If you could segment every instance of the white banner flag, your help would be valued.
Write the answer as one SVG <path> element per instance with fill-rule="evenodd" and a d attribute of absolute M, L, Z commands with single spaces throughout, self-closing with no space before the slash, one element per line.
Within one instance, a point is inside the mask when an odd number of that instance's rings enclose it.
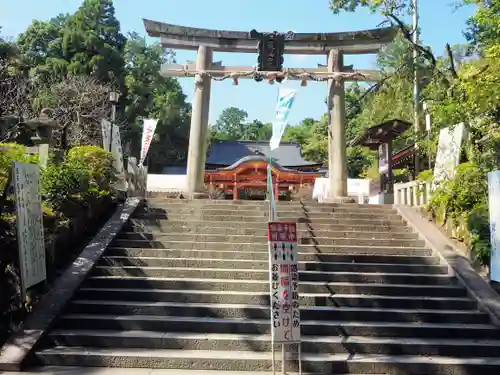
<path fill-rule="evenodd" d="M 141 147 L 141 152 L 139 164 L 141 166 L 144 162 L 150 146 L 152 139 L 154 135 L 158 120 L 152 119 L 143 119 L 143 129 Z"/>
<path fill-rule="evenodd" d="M 270 140 L 270 149 L 273 150 L 278 148 L 286 127 L 289 113 L 294 101 L 296 94 L 297 90 L 286 88 L 282 88 L 280 87 L 279 91 L 277 107 L 276 108 L 276 118 L 273 123 L 272 130 L 272 136 Z"/>

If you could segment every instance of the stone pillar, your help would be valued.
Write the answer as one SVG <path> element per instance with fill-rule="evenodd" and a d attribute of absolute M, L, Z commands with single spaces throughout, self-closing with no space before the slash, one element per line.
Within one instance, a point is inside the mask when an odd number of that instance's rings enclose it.
<path fill-rule="evenodd" d="M 379 168 L 380 188 L 381 192 L 388 193 L 393 193 L 392 161 L 392 140 L 387 143 L 380 144 L 378 150 L 379 160 L 378 162 Z"/>
<path fill-rule="evenodd" d="M 347 200 L 347 164 L 346 160 L 345 115 L 345 94 L 344 81 L 341 79 L 330 79 L 328 82 L 328 97 L 327 101 L 328 109 L 328 150 L 329 154 L 328 158 L 329 172 L 329 195 L 328 200 L 338 200 L 342 201 Z M 333 73 L 343 71 L 343 52 L 336 49 L 331 49 L 328 55 L 328 71 Z"/>
<path fill-rule="evenodd" d="M 210 96 L 211 79 L 208 77 L 195 77 L 195 89 L 192 102 L 192 111 L 187 166 L 187 185 L 186 187 L 187 193 L 193 196 L 202 196 L 204 192 L 204 177 L 206 153 L 206 139 L 208 124 L 208 119 Z M 196 63 L 196 68 L 198 71 L 208 69 L 212 63 L 212 51 L 207 46 L 199 46 Z"/>

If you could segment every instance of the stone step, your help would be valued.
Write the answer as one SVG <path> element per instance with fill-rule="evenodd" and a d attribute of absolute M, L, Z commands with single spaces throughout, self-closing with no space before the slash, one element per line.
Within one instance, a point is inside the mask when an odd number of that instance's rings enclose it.
<path fill-rule="evenodd" d="M 244 283 L 250 280 L 254 281 L 261 280 L 269 280 L 269 271 L 266 269 L 258 270 L 254 269 L 218 268 L 167 267 L 125 266 L 97 266 L 92 270 L 92 275 L 97 276 L 127 276 L 157 278 L 182 278 L 223 279 L 237 280 Z M 300 282 L 340 282 L 363 283 L 385 283 L 419 285 L 447 285 L 455 283 L 455 279 L 448 275 L 421 274 L 413 273 L 405 273 L 357 272 L 359 273 L 345 272 L 309 271 L 299 271 Z"/>
<path fill-rule="evenodd" d="M 166 214 L 185 215 L 191 216 L 192 215 L 205 214 L 211 216 L 229 215 L 230 216 L 257 217 L 267 217 L 269 214 L 269 206 L 261 207 L 257 209 L 243 207 L 239 208 L 227 207 L 197 207 L 181 206 L 159 207 L 152 207 L 144 206 L 137 209 L 136 213 L 162 215 Z M 310 208 L 304 207 L 298 208 L 282 207 L 278 206 L 276 211 L 279 217 L 309 216 L 310 215 L 320 217 L 348 217 L 357 219 L 376 218 L 374 217 L 387 218 L 391 217 L 401 219 L 401 218 L 395 209 L 386 210 L 376 209 L 371 210 L 365 209 Z"/>
<path fill-rule="evenodd" d="M 152 232 L 177 233 L 181 232 L 204 233 L 211 230 L 217 231 L 224 230 L 229 234 L 242 234 L 267 233 L 267 223 L 246 223 L 243 227 L 240 222 L 225 222 L 222 224 L 217 221 L 194 220 L 190 221 L 157 220 L 137 219 L 131 219 L 124 229 L 130 232 Z M 297 231 L 302 232 L 380 232 L 412 233 L 412 230 L 403 223 L 388 225 L 378 225 L 374 224 L 362 225 L 356 225 L 355 223 L 351 225 L 341 224 L 336 225 L 309 223 L 297 223 Z"/>
<path fill-rule="evenodd" d="M 269 212 L 269 203 L 261 204 L 247 205 L 221 204 L 182 204 L 184 203 L 169 204 L 154 202 L 147 202 L 142 209 L 147 210 L 162 210 L 170 212 L 176 212 L 192 210 L 221 210 L 228 211 L 265 212 Z M 339 212 L 346 213 L 350 212 L 355 213 L 396 213 L 395 209 L 390 205 L 379 207 L 361 207 L 358 205 L 347 205 L 333 206 L 323 205 L 277 204 L 277 212 L 287 211 L 302 212 Z"/>
<path fill-rule="evenodd" d="M 242 243 L 250 242 L 257 243 L 268 243 L 268 236 L 266 232 L 262 231 L 257 235 L 219 234 L 212 231 L 208 231 L 205 233 L 180 233 L 172 232 L 168 233 L 158 232 L 123 232 L 118 235 L 118 239 L 139 240 L 154 240 L 152 241 L 170 240 L 175 241 L 180 239 L 196 241 Z M 414 233 L 397 233 L 391 232 L 387 233 L 367 232 L 323 232 L 329 236 L 312 235 L 316 232 L 299 232 L 298 239 L 306 242 L 313 239 L 319 243 L 340 240 L 352 239 L 361 240 L 386 240 L 394 241 L 399 240 L 423 246 L 425 242 L 419 239 L 418 234 Z"/>
<path fill-rule="evenodd" d="M 75 298 L 81 300 L 126 301 L 149 302 L 171 302 L 204 303 L 255 304 L 268 306 L 270 302 L 269 292 L 214 291 L 206 290 L 171 290 L 165 289 L 161 290 L 118 288 L 82 288 L 76 293 Z M 447 297 L 420 297 L 344 294 L 316 293 L 301 293 L 299 297 L 301 306 L 363 307 L 368 308 L 392 308 L 448 310 L 472 310 L 477 308 L 476 303 L 469 298 Z"/>
<path fill-rule="evenodd" d="M 28 371 L 23 371 L 23 375 L 37 375 L 41 374 L 62 375 L 221 375 L 221 372 L 217 370 L 190 370 L 168 369 L 134 368 L 119 368 L 97 367 L 54 366 L 44 366 L 42 367 L 30 367 Z M 224 375 L 273 375 L 273 372 L 245 371 L 224 371 Z M 2 375 L 19 375 L 19 372 L 6 372 Z M 304 375 L 318 375 L 316 374 L 303 372 Z M 354 374 L 350 373 L 349 375 L 362 375 L 360 374 Z M 378 375 L 376 374 L 365 374 L 364 375 Z M 339 374 L 342 375 L 348 375 L 346 374 Z"/>
<path fill-rule="evenodd" d="M 225 259 L 203 258 L 199 257 L 193 258 L 170 258 L 148 257 L 129 257 L 105 256 L 100 260 L 99 265 L 106 266 L 169 267 L 192 268 L 196 269 L 203 268 L 225 268 L 265 270 L 269 270 L 269 260 L 241 259 Z M 305 261 L 301 260 L 298 265 L 298 270 L 314 271 L 337 272 L 342 272 L 399 273 L 444 274 L 448 274 L 448 266 L 444 265 L 425 265 L 403 264 L 367 263 L 343 262 Z"/>
<path fill-rule="evenodd" d="M 147 368 L 231 371 L 245 369 L 245 371 L 270 371 L 272 367 L 272 354 L 266 352 L 240 351 L 190 350 L 167 350 L 163 349 L 149 350 L 130 348 L 113 349 L 109 348 L 67 347 L 62 346 L 39 351 L 35 354 L 41 362 L 49 365 L 66 366 L 70 365 Z M 347 353 L 343 354 L 313 354 L 305 353 L 302 357 L 302 368 L 306 373 L 327 374 L 358 373 L 397 374 L 467 375 L 497 375 L 500 367 L 500 360 L 495 358 L 473 358 L 406 356 L 368 355 Z M 298 365 L 296 361 L 287 361 L 287 371 L 298 371 Z M 278 360 L 275 364 L 279 370 L 280 363 Z"/>
<path fill-rule="evenodd" d="M 146 205 L 153 205 L 165 207 L 172 205 L 180 205 L 192 207 L 216 206 L 247 207 L 268 207 L 269 201 L 242 200 L 208 200 L 210 199 L 185 200 L 162 198 L 147 198 L 145 202 Z M 326 207 L 333 208 L 356 209 L 365 209 L 369 210 L 380 209 L 391 210 L 394 206 L 387 204 L 375 204 L 337 203 L 319 203 L 314 200 L 303 200 L 301 201 L 277 201 L 276 203 L 278 207 Z"/>
<path fill-rule="evenodd" d="M 74 314 L 67 314 L 60 317 L 57 328 L 68 330 L 88 329 L 99 330 L 139 330 L 169 332 L 216 333 L 253 334 L 271 334 L 271 327 L 269 319 L 248 317 L 242 318 L 182 317 L 176 316 L 120 315 Z M 389 337 L 454 338 L 500 339 L 500 330 L 488 324 L 464 324 L 442 323 L 406 322 L 360 321 L 307 320 L 301 319 L 301 335 L 334 336 L 366 336 Z"/>
<path fill-rule="evenodd" d="M 187 248 L 211 249 L 215 247 L 218 249 L 229 248 L 235 248 L 253 250 L 268 246 L 268 241 L 267 236 L 230 236 L 210 235 L 166 234 L 152 235 L 149 233 L 124 233 L 117 236 L 117 238 L 112 242 L 112 246 L 123 247 L 137 247 L 129 245 L 137 242 L 141 247 L 164 248 L 176 248 L 182 243 L 186 244 Z M 348 238 L 312 238 L 304 237 L 299 239 L 299 243 L 305 245 L 328 246 L 353 246 L 351 245 L 370 247 L 407 247 L 411 248 L 424 247 L 425 241 L 418 239 L 394 239 Z"/>
<path fill-rule="evenodd" d="M 234 251 L 228 250 L 224 251 L 210 250 L 190 250 L 168 249 L 157 249 L 125 248 L 111 247 L 106 250 L 105 256 L 109 257 L 152 258 L 184 258 L 217 259 L 226 261 L 231 260 L 242 260 L 263 261 L 268 262 L 269 256 L 268 251 Z M 433 256 L 391 255 L 358 254 L 354 252 L 352 254 L 332 253 L 299 252 L 299 257 L 300 261 L 305 262 L 360 263 L 376 263 L 396 265 L 400 264 L 405 265 L 440 265 L 440 258 Z"/>
<path fill-rule="evenodd" d="M 216 221 L 220 219 L 212 219 L 224 217 L 226 219 L 222 221 L 231 221 L 235 220 L 244 221 L 268 221 L 269 212 L 249 211 L 203 210 L 190 210 L 185 212 L 181 211 L 178 212 L 159 209 L 151 209 L 149 210 L 139 210 L 134 217 L 140 217 L 144 216 L 153 218 L 183 220 L 181 218 L 188 219 Z M 395 222 L 402 221 L 401 217 L 396 213 L 372 213 L 369 211 L 361 213 L 355 212 L 335 212 L 331 213 L 321 212 L 316 212 L 306 213 L 302 211 L 277 211 L 278 218 L 283 221 L 290 220 L 298 220 L 299 218 L 312 219 L 348 219 L 356 221 L 361 220 L 370 220 Z"/>
<path fill-rule="evenodd" d="M 107 315 L 111 314 L 119 316 L 128 315 L 155 316 L 174 316 L 200 318 L 211 318 L 270 319 L 271 313 L 269 306 L 263 305 L 231 304 L 212 304 L 168 302 L 146 302 L 87 300 L 78 300 L 70 304 L 68 312 L 74 314 L 99 314 L 105 311 Z M 447 323 L 478 324 L 487 324 L 489 320 L 489 315 L 472 310 L 429 310 L 374 308 L 318 306 L 314 307 L 301 307 L 301 320 L 336 321 L 364 321 L 407 322 Z"/>
<path fill-rule="evenodd" d="M 224 222 L 257 223 L 268 223 L 267 217 L 256 216 L 228 215 L 207 215 L 197 216 L 187 215 L 143 213 L 138 212 L 133 215 L 133 219 L 150 220 L 189 221 Z M 281 217 L 280 215 L 278 220 L 284 221 L 289 220 L 299 223 L 311 223 L 315 225 L 319 224 L 338 225 L 403 225 L 404 223 L 400 217 L 396 218 L 391 218 L 385 217 L 379 219 L 373 218 L 364 219 L 348 217 L 340 215 L 336 216 L 327 216 L 323 215 L 323 217 L 301 216 L 293 215 L 290 217 Z"/>
<path fill-rule="evenodd" d="M 265 253 L 268 260 L 268 245 L 260 244 L 250 246 L 246 244 L 230 245 L 223 244 L 222 247 L 216 244 L 208 243 L 201 244 L 204 248 L 197 248 L 187 242 L 179 242 L 174 246 L 168 249 L 159 244 L 156 249 L 150 242 L 140 241 L 126 241 L 114 241 L 111 247 L 108 247 L 107 254 L 116 254 L 117 251 L 134 256 L 166 257 L 168 252 L 173 252 L 182 256 L 198 255 L 199 254 L 217 254 L 217 257 L 228 258 L 239 258 L 243 259 L 256 253 Z M 332 255 L 353 256 L 353 260 L 357 256 L 366 256 L 371 257 L 382 256 L 417 257 L 425 257 L 430 258 L 433 254 L 432 250 L 422 247 L 413 248 L 401 247 L 377 247 L 355 246 L 322 246 L 298 245 L 299 254 L 308 254 L 312 256 L 328 256 Z M 185 248 L 181 246 L 192 246 Z M 435 260 L 440 258 L 433 257 Z M 143 245 L 150 247 L 141 247 Z"/>
<path fill-rule="evenodd" d="M 233 234 L 249 234 L 245 231 L 256 231 L 260 230 L 266 233 L 268 226 L 267 222 L 248 222 L 242 227 L 241 222 L 226 222 L 222 223 L 217 220 L 212 222 L 204 220 L 177 221 L 171 220 L 159 220 L 137 219 L 134 218 L 124 227 L 130 231 L 145 232 L 169 232 L 193 231 L 201 233 L 209 229 L 217 230 L 220 228 L 237 231 Z M 355 222 L 350 224 L 319 224 L 315 221 L 308 223 L 297 223 L 297 229 L 300 231 L 343 231 L 366 232 L 411 232 L 413 231 L 402 222 L 397 223 L 390 225 L 379 225 L 375 222 L 364 225 L 357 225 Z"/>
<path fill-rule="evenodd" d="M 53 344 L 59 346 L 83 346 L 105 348 L 122 348 L 167 349 L 200 350 L 227 350 L 267 352 L 272 352 L 271 335 L 212 334 L 188 333 L 167 333 L 155 331 L 117 331 L 79 330 L 75 331 L 57 330 L 50 334 L 50 339 Z M 401 340 L 397 338 L 372 337 L 304 336 L 301 339 L 301 349 L 303 353 L 344 353 L 400 355 L 441 356 L 472 357 L 491 357 L 500 356 L 500 340 L 436 339 L 422 338 Z"/>
<path fill-rule="evenodd" d="M 162 293 L 163 289 L 201 290 L 222 291 L 269 292 L 269 284 L 268 280 L 211 279 L 166 277 L 162 278 L 125 276 L 100 276 L 94 275 L 87 278 L 83 287 L 104 288 L 120 288 L 145 289 L 152 293 Z M 355 282 L 312 282 L 300 281 L 300 293 L 359 294 L 373 295 L 406 296 L 451 297 L 463 297 L 467 295 L 465 288 L 457 284 L 429 285 L 400 284 Z"/>
<path fill-rule="evenodd" d="M 239 238 L 252 237 L 260 240 L 265 237 L 267 243 L 267 229 L 237 228 L 215 227 L 207 227 L 195 228 L 191 227 L 175 228 L 171 228 L 167 231 L 144 230 L 145 228 L 129 228 L 124 232 L 124 236 L 120 236 L 121 238 L 138 239 L 151 239 L 158 235 L 165 236 L 176 235 L 204 237 L 205 235 L 209 239 L 214 236 L 231 239 L 232 237 Z M 323 238 L 358 238 L 381 239 L 419 239 L 416 233 L 405 231 L 400 232 L 396 231 L 350 231 L 322 230 L 311 230 L 299 230 L 297 234 L 299 238 L 306 238 L 310 237 Z"/>

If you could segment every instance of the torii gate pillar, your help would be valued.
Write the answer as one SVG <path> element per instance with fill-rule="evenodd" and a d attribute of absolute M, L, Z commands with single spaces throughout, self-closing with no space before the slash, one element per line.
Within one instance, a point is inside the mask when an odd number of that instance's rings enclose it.
<path fill-rule="evenodd" d="M 345 127 L 346 123 L 345 104 L 345 91 L 344 80 L 340 77 L 337 79 L 330 79 L 328 82 L 328 97 L 327 101 L 328 111 L 328 139 L 329 193 L 328 200 L 345 202 L 349 201 L 347 189 L 347 171 L 346 148 L 346 136 Z M 343 71 L 344 67 L 343 62 L 343 54 L 341 50 L 337 49 L 330 49 L 328 55 L 328 71 L 332 73 Z"/>
<path fill-rule="evenodd" d="M 204 195 L 204 177 L 206 157 L 206 139 L 208 127 L 211 84 L 211 78 L 206 76 L 198 76 L 195 77 L 195 88 L 192 103 L 192 111 L 188 152 L 187 165 L 187 184 L 186 189 L 188 194 L 194 197 Z M 212 51 L 208 46 L 200 45 L 198 49 L 196 64 L 196 71 L 204 71 L 210 68 L 212 64 Z"/>

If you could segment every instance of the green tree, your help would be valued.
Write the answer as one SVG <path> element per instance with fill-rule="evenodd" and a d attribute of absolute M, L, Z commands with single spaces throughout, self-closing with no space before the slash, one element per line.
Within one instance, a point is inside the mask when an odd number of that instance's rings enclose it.
<path fill-rule="evenodd" d="M 188 147 L 191 106 L 186 102 L 186 98 L 177 79 L 160 76 L 161 64 L 174 61 L 174 55 L 172 51 L 163 49 L 160 44 L 147 45 L 146 41 L 136 33 L 130 33 L 125 48 L 124 57 L 127 62 L 125 75 L 126 97 L 125 118 L 129 127 L 124 133 L 124 140 L 130 143 L 133 155 L 139 155 L 142 130 L 142 118 L 149 118 L 159 119 L 154 138 L 149 152 L 150 158 L 150 168 L 155 171 L 159 171 L 166 165 L 172 165 L 185 160 Z"/>
<path fill-rule="evenodd" d="M 373 12 L 379 11 L 383 14 L 401 14 L 410 11 L 411 7 L 411 0 L 330 0 L 330 7 L 332 11 L 336 14 L 343 11 L 353 12 L 359 8 L 363 7 L 368 9 Z"/>
<path fill-rule="evenodd" d="M 111 0 L 84 0 L 82 4 L 74 14 L 61 14 L 48 21 L 35 20 L 18 39 L 17 44 L 25 62 L 31 69 L 34 76 L 44 83 L 50 83 L 56 80 L 61 80 L 69 73 L 91 75 L 101 81 L 116 83 L 122 86 L 124 67 L 123 52 L 126 39 L 120 31 L 120 24 L 116 18 L 113 4 Z"/>
<path fill-rule="evenodd" d="M 239 109 L 235 107 L 230 107 L 223 110 L 215 124 L 212 128 L 212 134 L 215 139 L 226 140 L 236 140 L 241 139 L 245 136 L 245 131 L 246 121 L 248 117 L 248 113 L 246 111 Z"/>
<path fill-rule="evenodd" d="M 271 135 L 270 129 L 272 133 L 272 128 L 266 127 L 266 124 L 256 119 L 244 125 L 243 132 L 241 139 L 246 140 L 269 140 Z"/>
<path fill-rule="evenodd" d="M 25 65 L 39 82 L 47 82 L 57 80 L 66 75 L 68 63 L 63 53 L 62 44 L 65 28 L 70 15 L 61 15 L 47 22 L 35 20 L 18 38 L 16 43 Z"/>
<path fill-rule="evenodd" d="M 126 39 L 120 30 L 120 24 L 115 15 L 115 11 L 112 0 L 84 0 L 82 5 L 69 20 L 64 30 L 62 48 L 65 59 L 69 62 L 68 71 L 74 74 L 85 74 L 92 75 L 102 81 L 107 82 L 116 80 L 120 81 L 123 77 L 124 67 L 123 51 L 125 47 Z"/>
<path fill-rule="evenodd" d="M 467 40 L 482 53 L 483 53 L 491 57 L 500 57 L 500 0 L 465 0 L 465 4 L 476 4 L 478 7 L 475 13 L 468 21 L 468 29 L 465 33 Z"/>

